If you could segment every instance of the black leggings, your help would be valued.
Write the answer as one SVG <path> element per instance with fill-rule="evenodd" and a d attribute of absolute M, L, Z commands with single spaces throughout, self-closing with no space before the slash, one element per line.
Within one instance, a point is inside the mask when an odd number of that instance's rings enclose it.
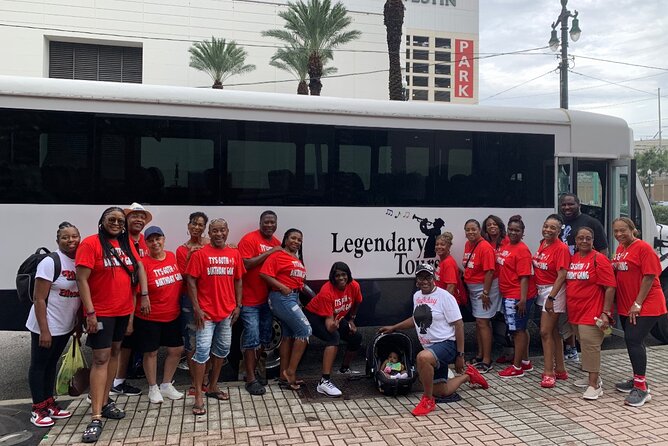
<path fill-rule="evenodd" d="M 325 321 L 325 317 L 312 313 L 304 308 L 304 312 L 311 325 L 313 335 L 325 342 L 326 346 L 338 346 L 341 339 L 347 342 L 347 351 L 356 351 L 360 349 L 362 340 L 362 336 L 359 331 L 351 332 L 347 319 L 341 319 L 339 323 L 339 329 L 331 334 L 326 328 Z"/>
<path fill-rule="evenodd" d="M 633 370 L 634 375 L 646 375 L 647 356 L 644 341 L 650 331 L 658 321 L 661 316 L 648 316 L 636 317 L 636 324 L 631 324 L 628 316 L 620 316 L 621 323 L 624 330 L 624 335 L 629 357 Z"/>
<path fill-rule="evenodd" d="M 56 336 L 52 336 L 52 344 L 50 348 L 43 348 L 39 346 L 39 334 L 31 333 L 31 361 L 28 375 L 33 404 L 38 404 L 53 396 L 57 372 L 57 364 L 70 338 L 70 334 Z"/>

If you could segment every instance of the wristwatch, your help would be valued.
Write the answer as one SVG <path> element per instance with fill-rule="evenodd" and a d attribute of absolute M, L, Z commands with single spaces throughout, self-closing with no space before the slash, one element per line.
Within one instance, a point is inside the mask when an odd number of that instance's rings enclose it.
<path fill-rule="evenodd" d="M 553 296 L 549 296 L 546 298 L 550 301 L 554 301 L 557 299 Z"/>
<path fill-rule="evenodd" d="M 461 358 L 465 357 L 465 353 L 463 352 L 457 352 L 456 355 L 458 357 L 463 357 Z"/>

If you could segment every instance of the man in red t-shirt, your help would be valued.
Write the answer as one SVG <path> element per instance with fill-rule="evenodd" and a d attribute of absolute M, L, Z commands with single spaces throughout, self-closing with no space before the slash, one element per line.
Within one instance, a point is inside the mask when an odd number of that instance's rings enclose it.
<path fill-rule="evenodd" d="M 128 375 L 128 369 L 131 368 L 131 379 L 144 377 L 142 354 L 133 355 L 133 351 L 135 347 L 135 339 L 133 335 L 133 320 L 132 316 L 128 324 L 128 329 L 122 343 L 116 375 L 111 390 L 111 394 L 118 395 L 137 396 L 141 394 L 140 389 L 126 382 Z M 140 204 L 135 202 L 131 204 L 129 208 L 124 208 L 124 213 L 126 217 L 126 225 L 129 237 L 129 241 L 133 244 L 140 258 L 148 257 L 148 248 L 143 234 L 141 233 L 146 225 L 152 220 L 152 214 L 148 211 Z M 133 365 L 129 366 L 130 360 L 134 357 Z"/>
<path fill-rule="evenodd" d="M 194 415 L 204 415 L 206 411 L 203 401 L 202 388 L 206 362 L 211 359 L 207 397 L 222 400 L 229 400 L 229 395 L 218 388 L 218 380 L 223 363 L 230 350 L 232 333 L 231 326 L 237 319 L 240 313 L 242 294 L 242 276 L 246 271 L 239 251 L 226 245 L 229 230 L 227 222 L 221 218 L 210 220 L 209 229 L 210 244 L 193 253 L 185 271 L 189 297 L 192 301 L 194 318 L 197 329 L 195 352 L 192 359 L 193 363 L 192 371 L 195 391 L 195 403 L 192 410 Z"/>
<path fill-rule="evenodd" d="M 281 249 L 281 243 L 274 235 L 277 228 L 277 216 L 273 211 L 267 210 L 260 215 L 259 229 L 246 234 L 240 241 L 238 247 L 246 269 L 246 273 L 243 278 L 243 294 L 240 318 L 244 328 L 241 343 L 246 371 L 246 390 L 252 395 L 263 395 L 267 390 L 263 387 L 268 383 L 262 366 L 256 379 L 256 368 L 265 348 L 270 344 L 272 337 L 272 325 L 273 317 L 267 301 L 268 289 L 266 282 L 260 278 L 259 273 L 262 265 L 269 255 Z"/>

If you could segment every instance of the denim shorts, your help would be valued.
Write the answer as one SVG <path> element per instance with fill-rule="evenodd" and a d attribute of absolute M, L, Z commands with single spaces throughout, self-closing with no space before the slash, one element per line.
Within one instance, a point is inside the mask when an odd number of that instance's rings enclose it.
<path fill-rule="evenodd" d="M 435 384 L 447 381 L 448 373 L 448 365 L 455 362 L 457 350 L 456 347 L 456 342 L 453 340 L 446 340 L 431 345 L 424 348 L 433 354 L 436 360 L 436 366 L 435 366 L 433 382 Z"/>
<path fill-rule="evenodd" d="M 471 303 L 472 314 L 475 318 L 482 319 L 490 319 L 494 317 L 498 311 L 501 311 L 501 297 L 498 286 L 498 279 L 494 279 L 490 288 L 489 293 L 490 306 L 487 310 L 483 308 L 482 297 L 482 292 L 485 284 L 480 283 L 475 283 L 467 284 L 469 291 L 469 299 Z"/>
<path fill-rule="evenodd" d="M 194 320 L 194 314 L 192 304 L 189 297 L 185 294 L 181 296 L 181 314 L 180 318 L 181 322 L 181 328 L 183 339 L 184 349 L 189 352 L 193 351 L 196 344 L 196 328 Z"/>
<path fill-rule="evenodd" d="M 272 338 L 272 328 L 273 320 L 271 311 L 267 302 L 256 306 L 242 306 L 240 315 L 240 319 L 243 325 L 243 329 L 241 343 L 242 350 L 255 350 L 262 346 L 266 347 L 270 345 Z"/>
<path fill-rule="evenodd" d="M 277 291 L 273 291 L 269 293 L 268 302 L 272 312 L 281 322 L 282 336 L 288 338 L 293 338 L 303 340 L 308 340 L 312 333 L 311 327 L 299 304 L 299 293 L 292 293 L 286 296 Z"/>
<path fill-rule="evenodd" d="M 211 354 L 219 358 L 223 358 L 227 357 L 230 351 L 232 334 L 231 325 L 231 315 L 226 318 L 218 322 L 214 322 L 209 320 L 204 320 L 204 326 L 201 330 L 196 330 L 196 346 L 192 360 L 202 365 L 208 361 Z"/>
<path fill-rule="evenodd" d="M 532 307 L 536 299 L 535 296 L 526 300 L 525 311 L 524 316 L 520 317 L 517 313 L 516 305 L 519 303 L 519 299 L 503 298 L 503 307 L 506 324 L 510 332 L 526 330 Z"/>

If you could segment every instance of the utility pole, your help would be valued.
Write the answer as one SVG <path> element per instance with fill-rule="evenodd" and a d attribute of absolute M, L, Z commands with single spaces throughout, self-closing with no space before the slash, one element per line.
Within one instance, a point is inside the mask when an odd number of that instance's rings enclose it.
<path fill-rule="evenodd" d="M 568 19 L 572 18 L 572 25 L 570 31 L 570 36 L 572 41 L 576 42 L 579 38 L 581 34 L 577 10 L 572 13 L 566 7 L 568 0 L 561 0 L 562 9 L 559 16 L 556 21 L 551 24 L 552 28 L 551 37 L 549 43 L 550 48 L 555 52 L 561 46 L 560 62 L 558 66 L 560 73 L 560 108 L 568 109 L 568 37 L 569 33 L 568 26 Z M 561 41 L 557 36 L 556 27 L 561 23 Z"/>

